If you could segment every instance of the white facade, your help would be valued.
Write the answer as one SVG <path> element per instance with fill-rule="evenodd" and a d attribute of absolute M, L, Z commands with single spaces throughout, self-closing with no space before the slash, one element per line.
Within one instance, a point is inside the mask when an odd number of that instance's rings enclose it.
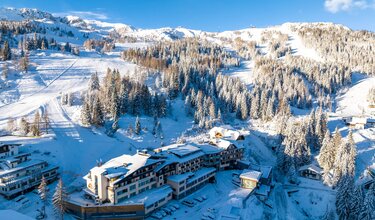
<path fill-rule="evenodd" d="M 243 157 L 243 147 L 236 147 L 234 140 L 230 141 L 222 139 L 214 139 L 217 141 L 212 145 L 205 145 L 214 148 L 214 154 L 206 147 L 194 144 L 174 144 L 156 149 L 149 152 L 145 150 L 138 152 L 134 155 L 123 155 L 91 169 L 89 173 L 84 178 L 87 184 L 86 194 L 95 200 L 98 204 L 108 202 L 114 204 L 126 202 L 130 200 L 137 195 L 150 190 L 168 185 L 173 188 L 173 195 L 180 198 L 190 193 L 209 181 L 214 181 L 216 170 L 221 169 L 234 167 L 237 161 Z M 173 179 L 183 176 L 186 176 L 185 180 L 176 183 Z M 239 135 L 233 135 L 238 139 Z M 216 160 L 211 163 L 214 158 Z"/>
<path fill-rule="evenodd" d="M 2 155 L 9 155 L 7 156 L 3 156 L 0 160 L 0 193 L 7 198 L 11 198 L 16 196 L 26 191 L 30 190 L 39 185 L 42 177 L 43 175 L 49 183 L 56 179 L 58 175 L 57 171 L 58 167 L 49 165 L 46 161 L 30 159 L 31 154 L 27 153 L 19 154 L 19 145 L 1 145 L 0 149 L 2 149 Z"/>

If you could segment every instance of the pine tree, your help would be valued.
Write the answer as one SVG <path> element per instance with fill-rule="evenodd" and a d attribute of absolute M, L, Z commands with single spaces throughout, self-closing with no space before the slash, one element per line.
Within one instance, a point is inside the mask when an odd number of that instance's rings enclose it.
<path fill-rule="evenodd" d="M 91 113 L 90 109 L 91 109 L 89 102 L 89 99 L 87 95 L 84 99 L 82 108 L 81 113 L 81 121 L 84 126 L 89 126 L 91 123 Z"/>
<path fill-rule="evenodd" d="M 96 125 L 94 126 L 99 126 L 103 125 L 104 121 L 104 115 L 102 105 L 99 98 L 98 94 L 95 93 L 94 97 L 92 98 L 94 99 L 92 107 L 91 118 L 91 124 Z"/>
<path fill-rule="evenodd" d="M 118 97 L 117 96 L 116 89 L 113 89 L 111 100 L 111 104 L 110 111 L 112 117 L 115 121 L 118 117 L 119 119 L 120 112 L 118 104 L 119 105 Z"/>
<path fill-rule="evenodd" d="M 96 91 L 98 91 L 100 88 L 99 80 L 97 72 L 96 72 L 92 74 L 89 82 L 89 92 Z"/>
<path fill-rule="evenodd" d="M 66 210 L 65 201 L 67 198 L 67 194 L 63 185 L 63 183 L 61 179 L 60 178 L 56 187 L 55 192 L 53 196 L 52 202 L 54 206 L 54 212 L 57 219 L 63 219 L 64 214 Z"/>
<path fill-rule="evenodd" d="M 337 213 L 339 217 L 339 219 L 346 220 L 350 220 L 351 214 L 353 210 L 352 197 L 353 199 L 354 189 L 354 179 L 352 176 L 346 175 L 342 177 L 338 183 L 337 187 L 336 202 L 335 201 Z"/>
<path fill-rule="evenodd" d="M 20 131 L 21 131 L 23 135 L 27 135 L 29 132 L 29 124 L 27 120 L 25 119 L 27 118 L 22 118 L 20 122 L 20 126 L 18 127 L 20 127 Z"/>
<path fill-rule="evenodd" d="M 347 145 L 347 155 L 346 160 L 348 164 L 348 171 L 349 175 L 355 176 L 355 165 L 357 153 L 356 148 L 355 141 L 354 143 L 352 131 L 350 130 L 348 135 L 347 142 L 346 147 Z"/>
<path fill-rule="evenodd" d="M 33 126 L 32 124 L 31 131 L 33 136 L 39 136 L 40 134 L 40 115 L 38 110 L 35 112 Z"/>
<path fill-rule="evenodd" d="M 8 41 L 4 41 L 4 46 L 2 50 L 2 59 L 3 61 L 10 60 L 11 58 L 11 52 Z"/>
<path fill-rule="evenodd" d="M 362 186 L 355 186 L 353 195 L 352 200 L 352 208 L 351 215 L 350 219 L 359 219 L 359 216 L 362 208 L 364 204 L 364 194 L 362 188 Z"/>
<path fill-rule="evenodd" d="M 322 108 L 321 106 L 316 113 L 316 117 L 315 115 L 316 121 L 315 133 L 317 140 L 317 149 L 321 149 L 320 148 L 322 145 L 322 141 L 323 143 L 324 136 L 327 130 L 327 124 L 326 115 L 323 113 Z"/>
<path fill-rule="evenodd" d="M 210 105 L 209 106 L 209 113 L 211 120 L 216 119 L 216 108 L 214 102 L 211 101 Z"/>
<path fill-rule="evenodd" d="M 335 151 L 335 157 L 336 159 L 337 149 L 341 148 L 340 147 L 342 142 L 342 137 L 340 132 L 337 126 L 334 132 L 333 139 L 332 139 L 334 147 L 333 148 Z"/>
<path fill-rule="evenodd" d="M 140 135 L 141 131 L 141 125 L 139 117 L 137 116 L 135 123 L 135 133 L 138 135 Z"/>
<path fill-rule="evenodd" d="M 365 196 L 363 203 L 363 205 L 361 208 L 359 215 L 359 219 L 364 220 L 371 220 L 375 219 L 375 183 L 372 183 L 366 193 Z"/>
<path fill-rule="evenodd" d="M 44 218 L 46 214 L 45 210 L 47 203 L 48 191 L 47 182 L 44 176 L 42 176 L 41 182 L 39 186 L 38 187 L 38 192 L 39 196 L 42 201 L 43 206 L 42 207 L 42 213 L 41 213 Z"/>
<path fill-rule="evenodd" d="M 24 56 L 20 58 L 19 62 L 19 66 L 20 70 L 26 72 L 26 73 L 28 72 L 28 68 L 29 64 L 28 54 L 25 54 Z"/>
<path fill-rule="evenodd" d="M 247 98 L 245 94 L 243 92 L 241 99 L 241 103 L 240 107 L 241 113 L 241 117 L 239 117 L 243 120 L 247 119 L 249 114 L 249 109 L 247 101 Z"/>
<path fill-rule="evenodd" d="M 47 109 L 45 109 L 43 116 L 44 121 L 45 129 L 46 134 L 48 134 L 48 130 L 50 126 L 50 122 L 49 115 Z"/>
<path fill-rule="evenodd" d="M 323 169 L 325 173 L 327 173 L 333 168 L 335 160 L 335 152 L 334 147 L 330 134 L 329 130 L 328 129 L 324 137 L 318 160 L 319 164 Z"/>

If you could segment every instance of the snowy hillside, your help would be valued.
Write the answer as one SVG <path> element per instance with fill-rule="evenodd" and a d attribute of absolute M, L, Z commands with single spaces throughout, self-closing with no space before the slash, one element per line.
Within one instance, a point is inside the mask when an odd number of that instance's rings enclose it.
<path fill-rule="evenodd" d="M 322 182 L 297 176 L 298 171 L 294 165 L 285 175 L 279 172 L 279 150 L 289 140 L 298 146 L 300 139 L 280 139 L 284 135 L 297 135 L 306 131 L 305 124 L 311 125 L 309 113 L 314 110 L 316 117 L 326 113 L 328 129 L 333 135 L 336 127 L 345 141 L 349 138 L 350 127 L 343 122 L 343 117 L 356 116 L 375 117 L 367 99 L 370 88 L 375 86 L 375 76 L 351 72 L 350 68 L 337 67 L 334 62 L 327 62 L 320 52 L 321 48 L 315 48 L 306 42 L 299 32 L 303 28 L 329 29 L 333 27 L 349 29 L 332 23 L 288 23 L 266 28 L 249 28 L 241 30 L 218 32 L 208 32 L 180 27 L 174 28 L 143 29 L 124 24 L 82 19 L 75 16 L 58 17 L 35 9 L 0 8 L 0 22 L 32 22 L 39 31 L 16 36 L 10 40 L 12 59 L 0 61 L 0 126 L 1 132 L 0 143 L 23 143 L 22 151 L 59 166 L 62 179 L 70 191 L 84 188 L 86 183 L 82 178 L 96 165 L 123 154 L 134 154 L 141 149 L 153 149 L 178 142 L 190 142 L 199 143 L 208 142 L 207 128 L 209 123 L 199 123 L 197 100 L 194 107 L 188 108 L 194 102 L 185 97 L 193 99 L 201 96 L 197 88 L 210 90 L 203 101 L 205 114 L 220 115 L 213 121 L 221 126 L 225 122 L 246 136 L 244 161 L 254 164 L 272 166 L 275 170 L 271 193 L 265 202 L 252 195 L 243 200 L 242 192 L 233 182 L 233 176 L 239 172 L 230 170 L 218 172 L 216 183 L 208 185 L 186 198 L 192 200 L 198 196 L 206 195 L 208 200 L 193 208 L 184 207 L 165 219 L 182 219 L 187 215 L 197 219 L 208 214 L 205 210 L 219 210 L 215 218 L 220 214 L 232 212 L 230 207 L 245 206 L 234 213 L 242 219 L 262 219 L 266 217 L 273 219 L 320 219 L 334 204 L 337 190 Z M 123 84 L 125 78 L 134 83 L 144 84 L 151 95 L 160 94 L 167 98 L 165 116 L 158 118 L 139 112 L 134 114 L 130 112 L 104 120 L 102 126 L 88 125 L 83 126 L 82 113 L 92 77 L 97 73 L 102 87 L 106 81 L 108 68 L 118 71 Z M 364 174 L 366 169 L 375 163 L 375 128 L 365 127 L 352 130 L 357 153 L 355 176 L 357 181 Z M 17 121 L 25 118 L 32 122 L 37 111 L 43 114 L 49 112 L 50 130 L 39 135 L 22 134 L 21 129 L 9 130 L 10 119 Z M 17 201 L 0 198 L 0 209 L 13 209 L 34 218 L 38 213 L 38 195 L 29 192 L 26 196 L 31 203 L 21 207 Z M 32 42 L 34 34 L 47 39 L 54 38 L 59 46 L 42 49 L 31 49 L 24 55 L 22 39 L 28 36 Z M 192 56 L 167 53 L 179 46 L 204 53 Z M 308 153 L 312 164 L 318 164 L 319 149 L 309 148 Z M 186 79 L 186 84 L 176 96 L 172 99 L 173 81 L 177 84 Z M 192 65 L 180 69 L 180 73 L 169 78 L 164 72 L 173 74 L 174 69 L 187 63 Z M 162 135 L 155 135 L 156 119 L 162 126 Z M 143 127 L 138 134 L 134 133 L 137 117 Z M 67 43 L 80 52 L 76 54 L 64 50 Z M 23 58 L 29 61 L 27 71 L 20 70 Z M 194 68 L 201 69 L 193 78 L 181 71 L 194 72 Z M 53 217 L 53 205 L 47 205 L 47 215 Z M 107 133 L 115 123 L 119 126 L 111 136 Z M 269 78 L 272 82 L 263 82 L 274 72 L 280 78 Z M 71 103 L 66 105 L 62 100 L 68 95 Z M 158 43 L 167 45 L 165 51 L 157 47 Z M 210 78 L 204 78 L 206 63 Z M 193 85 L 190 93 L 183 90 L 189 85 Z M 191 49 L 191 45 L 201 46 L 201 50 Z M 233 88 L 239 88 L 236 95 L 230 93 Z M 216 52 L 221 58 L 209 57 Z M 179 39 L 183 39 L 183 47 L 177 43 Z M 86 48 L 91 39 L 94 46 Z M 114 46 L 105 51 L 106 44 Z M 132 57 L 125 57 L 124 51 L 131 51 L 127 55 Z M 229 77 L 221 82 L 218 77 Z M 0 48 L 6 45 L 2 39 Z M 196 67 L 201 60 L 204 65 Z M 331 78 L 324 78 L 326 72 Z M 263 110 L 258 112 L 254 106 Z M 317 142 L 323 138 L 321 133 Z M 268 63 L 272 66 L 260 66 Z"/>

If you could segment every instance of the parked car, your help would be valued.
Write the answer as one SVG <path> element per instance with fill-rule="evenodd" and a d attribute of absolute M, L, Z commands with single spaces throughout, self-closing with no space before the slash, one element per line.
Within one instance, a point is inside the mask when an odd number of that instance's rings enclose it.
<path fill-rule="evenodd" d="M 172 204 L 173 207 L 177 209 L 179 209 L 181 207 L 177 204 Z"/>
<path fill-rule="evenodd" d="M 185 200 L 181 203 L 189 207 L 193 207 L 195 204 L 193 201 L 189 200 Z"/>
<path fill-rule="evenodd" d="M 207 212 L 205 212 L 201 215 L 204 217 L 211 219 L 215 219 L 215 215 L 211 214 L 213 213 Z"/>
<path fill-rule="evenodd" d="M 203 202 L 204 201 L 202 197 L 197 197 L 193 199 L 197 201 L 199 202 Z"/>
<path fill-rule="evenodd" d="M 159 212 L 155 212 L 150 216 L 153 218 L 158 219 L 162 219 L 163 217 L 163 215 Z"/>

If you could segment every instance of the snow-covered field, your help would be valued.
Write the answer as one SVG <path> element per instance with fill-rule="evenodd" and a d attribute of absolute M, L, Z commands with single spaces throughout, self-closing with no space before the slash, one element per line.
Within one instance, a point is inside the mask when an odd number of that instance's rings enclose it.
<path fill-rule="evenodd" d="M 98 72 L 101 79 L 106 72 L 107 68 L 118 69 L 121 74 L 135 78 L 140 77 L 134 74 L 137 65 L 126 62 L 120 58 L 120 52 L 126 48 L 147 46 L 151 43 L 138 42 L 117 44 L 115 51 L 105 54 L 81 50 L 80 56 L 49 50 L 34 50 L 30 55 L 31 68 L 29 72 L 20 74 L 12 68 L 8 84 L 0 93 L 0 128 L 5 129 L 9 118 L 33 117 L 35 110 L 49 111 L 51 123 L 51 133 L 38 138 L 10 136 L 0 137 L 0 142 L 15 142 L 24 144 L 23 150 L 32 153 L 34 158 L 40 158 L 59 166 L 62 178 L 69 188 L 84 186 L 83 177 L 99 160 L 106 161 L 125 153 L 134 154 L 137 149 L 158 147 L 163 144 L 173 143 L 185 132 L 193 127 L 193 118 L 185 116 L 183 101 L 178 99 L 172 103 L 173 111 L 170 116 L 160 119 L 163 129 L 164 139 L 156 138 L 151 134 L 154 118 L 141 116 L 140 119 L 143 129 L 141 136 L 129 134 L 127 128 L 134 125 L 135 117 L 127 115 L 120 118 L 119 123 L 120 128 L 114 137 L 108 137 L 103 128 L 87 128 L 80 126 L 80 93 L 86 90 L 91 73 Z M 269 202 L 272 209 L 268 208 L 253 195 L 243 205 L 238 188 L 231 181 L 233 171 L 217 172 L 217 183 L 209 184 L 186 198 L 192 200 L 198 196 L 207 195 L 207 200 L 191 208 L 178 204 L 181 208 L 165 219 L 199 219 L 212 208 L 218 211 L 212 214 L 217 218 L 222 215 L 228 215 L 231 211 L 245 219 L 262 219 L 266 213 L 277 219 L 319 219 L 334 200 L 334 191 L 317 181 L 302 179 L 299 186 L 282 185 L 278 183 L 272 191 Z M 263 29 L 255 28 L 217 33 L 213 33 L 177 28 L 167 28 L 148 30 L 136 29 L 127 25 L 88 21 L 89 29 L 102 29 L 94 33 L 97 37 L 114 29 L 121 30 L 126 34 L 140 39 L 171 40 L 171 36 L 184 37 L 200 36 L 218 43 L 223 43 L 222 38 L 234 39 L 239 36 L 245 40 L 255 40 L 259 41 L 264 30 L 275 30 L 289 35 L 288 43 L 291 47 L 294 55 L 300 55 L 318 61 L 322 60 L 313 49 L 306 48 L 296 33 L 291 30 L 295 24 L 287 24 Z M 345 137 L 349 130 L 341 120 L 343 116 L 370 114 L 366 98 L 369 88 L 375 85 L 375 78 L 353 73 L 352 86 L 344 89 L 336 98 L 337 107 L 335 112 L 330 114 L 328 126 L 332 133 L 337 126 Z M 273 135 L 273 124 L 243 123 L 232 122 L 237 127 L 242 127 L 243 131 L 249 133 L 245 142 L 246 158 L 252 162 L 273 166 L 276 162 L 276 156 L 264 139 Z M 367 166 L 375 163 L 375 128 L 353 130 L 358 153 L 357 166 L 357 177 L 361 174 Z M 32 192 L 25 195 L 31 203 L 25 207 L 18 207 L 16 202 L 0 199 L 0 209 L 13 209 L 32 217 L 36 216 L 36 209 L 40 207 L 38 196 Z M 254 82 L 253 70 L 254 66 L 253 61 L 243 61 L 240 67 L 224 71 L 224 74 L 239 78 L 251 89 Z M 71 107 L 60 104 L 60 95 L 70 92 L 74 94 L 75 101 Z M 17 15 L 4 12 L 8 19 L 21 19 Z M 83 39 L 77 38 L 72 42 L 78 45 L 83 44 Z M 47 214 L 52 217 L 52 206 L 48 205 Z M 194 141 L 201 140 L 202 136 L 189 138 Z M 297 191 L 288 196 L 287 192 L 292 189 Z M 54 182 L 50 188 L 56 187 Z M 172 202 L 179 203 L 183 200 Z"/>

